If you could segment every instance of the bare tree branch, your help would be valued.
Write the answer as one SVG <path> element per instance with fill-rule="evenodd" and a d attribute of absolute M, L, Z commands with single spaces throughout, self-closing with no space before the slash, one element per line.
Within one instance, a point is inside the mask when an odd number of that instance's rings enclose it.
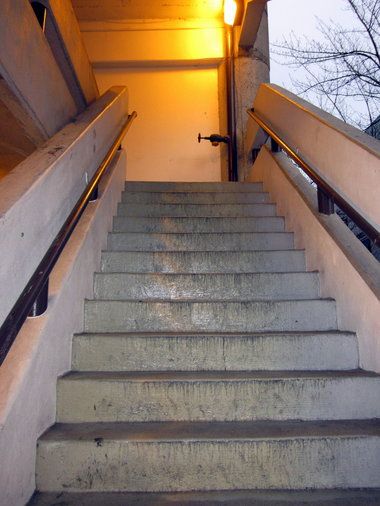
<path fill-rule="evenodd" d="M 353 26 L 347 27 L 333 21 L 326 23 L 317 18 L 317 27 L 321 35 L 321 40 L 298 37 L 292 33 L 280 43 L 273 45 L 272 50 L 278 62 L 301 71 L 302 77 L 292 78 L 292 84 L 296 92 L 303 94 L 310 100 L 346 121 L 362 128 L 369 124 L 379 115 L 380 107 L 380 0 L 344 0 L 353 17 Z"/>

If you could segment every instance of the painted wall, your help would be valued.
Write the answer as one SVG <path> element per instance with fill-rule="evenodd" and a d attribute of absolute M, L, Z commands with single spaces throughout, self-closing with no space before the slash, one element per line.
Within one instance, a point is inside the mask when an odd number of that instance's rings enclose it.
<path fill-rule="evenodd" d="M 219 131 L 218 100 L 218 73 L 216 68 L 174 68 L 96 69 L 96 76 L 101 92 L 116 83 L 128 83 L 130 110 L 138 111 L 138 117 L 124 143 L 128 153 L 128 166 L 126 178 L 130 180 L 220 181 L 221 177 L 220 148 L 216 148 L 205 142 L 198 144 L 197 139 L 198 132 L 206 135 Z"/>
<path fill-rule="evenodd" d="M 125 177 L 130 180 L 220 181 L 222 177 L 221 147 L 213 147 L 207 142 L 197 143 L 197 134 L 208 135 L 223 130 L 220 125 L 218 69 L 224 57 L 224 29 L 220 22 L 200 20 L 162 20 L 139 22 L 126 20 L 119 22 L 81 22 L 81 29 L 90 59 L 94 66 L 100 93 L 116 83 L 128 85 L 130 110 L 137 110 L 138 116 L 125 144 L 128 151 L 128 171 Z"/>
<path fill-rule="evenodd" d="M 35 489 L 35 463 L 37 438 L 50 426 L 55 422 L 56 392 L 56 378 L 70 369 L 72 334 L 83 331 L 83 302 L 85 298 L 91 298 L 93 291 L 93 272 L 99 269 L 101 250 L 105 248 L 107 240 L 107 232 L 112 228 L 112 221 L 124 184 L 126 157 L 121 151 L 113 164 L 113 169 L 100 183 L 100 199 L 88 205 L 78 225 L 50 277 L 49 307 L 46 313 L 38 318 L 31 318 L 26 321 L 0 369 L 0 506 L 25 506 Z"/>
<path fill-rule="evenodd" d="M 380 373 L 380 304 L 379 299 L 380 279 L 379 264 L 343 223 L 337 215 L 319 215 L 316 193 L 305 179 L 283 153 L 272 154 L 265 145 L 251 169 L 248 181 L 263 181 L 265 190 L 269 192 L 272 198 L 276 202 L 279 215 L 285 216 L 287 230 L 294 232 L 296 248 L 305 249 L 308 271 L 319 270 L 322 297 L 333 297 L 337 302 L 338 329 L 356 332 L 358 338 L 360 367 Z"/>

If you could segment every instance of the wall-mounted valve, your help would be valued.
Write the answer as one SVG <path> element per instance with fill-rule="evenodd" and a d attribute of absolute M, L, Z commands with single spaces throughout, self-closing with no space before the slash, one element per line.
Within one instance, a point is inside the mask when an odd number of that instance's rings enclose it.
<path fill-rule="evenodd" d="M 200 133 L 198 135 L 198 143 L 202 142 L 200 141 L 202 140 L 206 140 L 210 141 L 213 146 L 217 146 L 221 143 L 226 143 L 227 145 L 230 141 L 230 140 L 229 136 L 223 136 L 219 134 L 212 134 L 208 137 L 202 137 Z"/>

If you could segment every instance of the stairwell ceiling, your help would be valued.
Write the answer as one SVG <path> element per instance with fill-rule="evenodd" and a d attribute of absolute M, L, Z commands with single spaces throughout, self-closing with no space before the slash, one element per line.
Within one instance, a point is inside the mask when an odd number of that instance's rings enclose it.
<path fill-rule="evenodd" d="M 223 13 L 223 0 L 149 0 L 145 1 L 139 0 L 72 0 L 73 5 L 77 16 L 80 21 L 101 21 L 112 20 L 143 19 L 175 19 L 206 18 L 218 19 L 222 17 Z"/>

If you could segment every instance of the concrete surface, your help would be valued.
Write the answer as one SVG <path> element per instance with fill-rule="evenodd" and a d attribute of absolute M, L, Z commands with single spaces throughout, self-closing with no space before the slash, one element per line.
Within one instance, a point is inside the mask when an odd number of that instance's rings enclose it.
<path fill-rule="evenodd" d="M 380 487 L 380 434 L 378 422 L 367 421 L 341 422 L 309 423 L 307 422 L 209 423 L 103 424 L 88 424 L 58 425 L 40 440 L 37 465 L 37 483 L 40 491 L 148 491 L 233 490 L 244 488 L 255 489 L 345 488 Z"/>
<path fill-rule="evenodd" d="M 248 334 L 231 333 L 211 334 L 207 333 L 191 334 L 171 333 L 161 334 L 156 333 L 146 334 L 80 334 L 73 337 L 73 370 L 90 371 L 122 371 L 217 370 L 323 370 L 356 369 L 358 365 L 358 354 L 356 336 L 348 333 L 338 332 L 283 333 L 274 334 Z"/>
<path fill-rule="evenodd" d="M 318 297 L 319 293 L 318 277 L 317 273 L 292 273 L 218 274 L 158 274 L 96 273 L 94 281 L 94 298 L 102 300 L 129 300 L 133 299 L 144 300 L 220 300 L 238 300 L 242 301 L 257 300 L 272 300 L 313 299 Z"/>
<path fill-rule="evenodd" d="M 360 363 L 362 368 L 380 372 L 380 298 L 380 264 L 357 239 L 336 215 L 323 216 L 318 213 L 316 193 L 284 154 L 272 155 L 267 148 L 263 148 L 256 163 L 251 169 L 250 179 L 264 181 L 264 186 L 276 201 L 279 212 L 286 217 L 286 228 L 295 232 L 295 244 L 297 248 L 306 248 L 307 269 L 320 271 L 322 297 L 328 295 L 337 299 L 338 320 L 339 328 L 357 331 L 359 345 Z"/>
<path fill-rule="evenodd" d="M 59 380 L 57 391 L 57 422 L 66 423 L 107 422 L 198 421 L 302 420 L 336 420 L 380 418 L 380 376 L 355 372 L 295 372 L 205 371 L 185 372 L 172 371 L 167 372 L 80 372 L 68 374 Z"/>
<path fill-rule="evenodd" d="M 305 270 L 304 250 L 280 250 L 258 251 L 203 251 L 159 252 L 103 251 L 102 256 L 102 272 L 154 272 L 179 273 L 183 272 L 198 273 L 228 272 L 232 273 L 247 272 L 301 272 Z"/>
<path fill-rule="evenodd" d="M 191 506 L 244 506 L 332 506 L 378 506 L 380 502 L 380 490 L 363 489 L 359 490 L 320 490 L 298 491 L 237 491 L 233 492 L 225 491 L 221 492 L 187 493 L 89 493 L 56 493 L 36 494 L 28 506 L 105 506 L 123 506 L 127 505 L 132 506 L 180 506 L 184 505 Z"/>
<path fill-rule="evenodd" d="M 111 227 L 112 219 L 123 184 L 125 171 L 125 154 L 121 153 L 115 161 L 112 172 L 103 181 L 100 188 L 101 198 L 87 207 L 73 235 L 50 277 L 49 309 L 42 317 L 28 319 L 24 325 L 0 369 L 0 452 L 2 464 L 0 468 L 0 504 L 6 506 L 24 506 L 35 489 L 35 474 L 36 440 L 55 420 L 56 398 L 56 378 L 70 368 L 71 343 L 72 334 L 82 330 L 83 320 L 83 299 L 92 295 L 92 274 L 99 266 L 101 249 L 105 246 L 107 229 Z"/>
<path fill-rule="evenodd" d="M 163 204 L 166 203 L 171 204 L 175 203 L 184 204 L 188 203 L 193 204 L 205 204 L 250 203 L 262 203 L 269 202 L 269 194 L 261 191 L 251 192 L 202 192 L 164 192 L 131 191 L 127 190 L 122 193 L 122 202 L 129 203 L 159 203 Z"/>
<path fill-rule="evenodd" d="M 280 217 L 262 217 L 250 218 L 237 217 L 233 218 L 207 217 L 190 218 L 176 217 L 163 217 L 159 218 L 135 217 L 132 221 L 129 217 L 119 216 L 114 219 L 113 232 L 148 232 L 167 233 L 178 232 L 187 233 L 192 232 L 205 233 L 218 232 L 222 233 L 233 232 L 284 232 L 284 220 Z"/>
<path fill-rule="evenodd" d="M 262 84 L 253 104 L 256 113 L 268 121 L 277 133 L 311 165 L 350 202 L 352 206 L 365 215 L 379 230 L 380 226 L 380 201 L 377 194 L 380 177 L 380 142 L 372 137 L 302 99 L 290 92 L 274 84 Z M 289 118 L 291 118 L 291 128 L 289 128 Z M 250 150 L 248 143 L 246 154 Z"/>
<path fill-rule="evenodd" d="M 178 331 L 191 332 L 219 332 L 224 331 L 243 332 L 302 331 L 312 331 L 317 329 L 322 331 L 337 330 L 335 301 L 327 299 L 317 299 L 314 300 L 226 302 L 197 302 L 191 301 L 183 302 L 173 301 L 169 302 L 86 300 L 85 305 L 85 323 L 84 328 L 86 332 L 115 332 L 136 331 L 148 332 L 153 331 L 174 332 Z"/>
<path fill-rule="evenodd" d="M 59 0 L 41 0 L 41 3 L 47 7 L 49 11 L 46 30 L 46 36 L 53 51 L 55 57 L 62 71 L 66 78 L 66 82 L 71 84 L 69 88 L 72 95 L 76 100 L 77 106 L 81 106 L 83 109 L 99 97 L 99 93 L 93 70 L 89 60 L 76 16 L 71 2 L 63 2 Z M 70 78 L 67 74 L 71 74 Z"/>
<path fill-rule="evenodd" d="M 276 215 L 276 208 L 274 204 L 216 204 L 212 205 L 206 204 L 202 205 L 190 204 L 151 204 L 147 205 L 141 204 L 126 204 L 120 203 L 118 209 L 119 216 L 132 216 L 155 217 L 247 217 L 264 217 Z"/>
<path fill-rule="evenodd" d="M 253 250 L 264 250 L 291 249 L 293 246 L 293 233 L 282 232 L 222 233 L 200 233 L 196 234 L 176 233 L 167 234 L 153 233 L 117 233 L 113 232 L 108 235 L 108 249 L 115 251 L 169 251 L 173 250 L 180 251 L 228 251 L 232 250 L 239 251 L 244 249 Z"/>
<path fill-rule="evenodd" d="M 78 111 L 61 72 L 29 2 L 22 0 L 2 0 L 2 15 L 0 19 L 0 74 L 14 94 L 22 108 L 31 118 L 43 137 L 47 139 L 52 136 L 77 115 Z"/>
<path fill-rule="evenodd" d="M 0 243 L 0 276 L 2 280 L 0 287 L 0 323 L 4 320 L 16 301 L 56 236 L 113 142 L 115 134 L 126 119 L 128 104 L 127 92 L 125 88 L 114 88 L 98 100 L 72 123 L 66 127 L 21 163 L 7 176 L 0 181 L 0 235 L 2 239 Z"/>
<path fill-rule="evenodd" d="M 85 302 L 84 332 L 73 337 L 73 371 L 58 379 L 57 422 L 39 441 L 37 463 L 37 487 L 40 492 L 64 492 L 69 502 L 71 493 L 108 492 L 214 492 L 212 499 L 238 504 L 239 496 L 228 495 L 227 491 L 238 493 L 240 489 L 261 490 L 255 498 L 290 500 L 289 491 L 302 489 L 313 502 L 325 495 L 309 497 L 305 489 L 380 487 L 380 388 L 380 376 L 359 370 L 356 335 L 338 330 L 334 300 L 319 297 L 317 272 L 305 272 L 303 252 L 291 249 L 291 241 L 283 250 L 253 251 L 248 248 L 281 247 L 272 240 L 280 236 L 292 241 L 291 234 L 270 231 L 273 223 L 267 221 L 262 233 L 227 232 L 199 233 L 199 228 L 221 220 L 186 217 L 174 220 L 164 214 L 168 206 L 179 205 L 187 214 L 190 206 L 201 214 L 207 204 L 151 204 L 148 196 L 168 189 L 171 201 L 188 188 L 193 196 L 212 192 L 212 185 L 136 184 L 133 191 L 140 191 L 145 203 L 122 204 L 134 209 L 137 218 L 125 216 L 114 222 L 141 232 L 110 233 L 109 247 L 117 238 L 118 252 L 103 251 L 102 272 L 95 274 L 95 297 Z M 149 500 L 146 495 L 124 496 L 132 501 Z M 214 185 L 228 195 L 231 185 Z M 224 209 L 232 204 L 210 204 L 210 208 Z M 234 214 L 226 214 L 226 225 L 232 226 Z M 242 230 L 249 225 L 247 217 L 241 221 Z M 266 243 L 257 241 L 261 236 L 271 239 Z M 338 500 L 350 497 L 347 489 Z M 336 497 L 326 494 L 326 500 L 335 501 Z M 158 227 L 171 233 L 156 233 Z M 151 221 L 143 211 L 149 209 Z M 173 251 L 155 251 L 166 247 Z"/>

